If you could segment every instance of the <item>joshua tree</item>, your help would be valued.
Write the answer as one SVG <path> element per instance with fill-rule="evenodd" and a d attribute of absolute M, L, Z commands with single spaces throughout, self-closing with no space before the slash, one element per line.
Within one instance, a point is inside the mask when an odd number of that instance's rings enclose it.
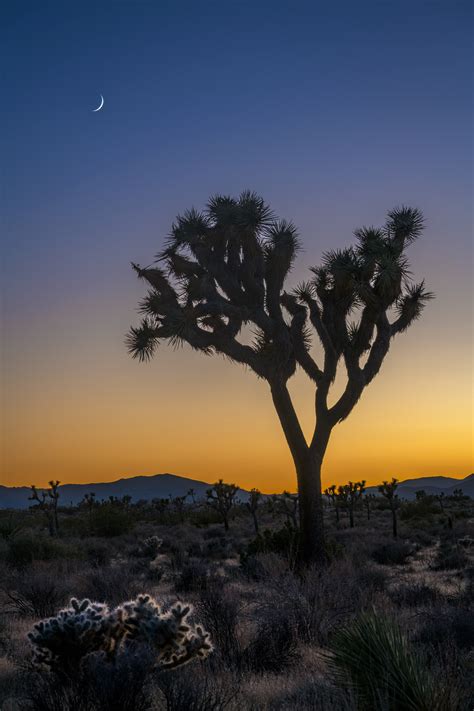
<path fill-rule="evenodd" d="M 350 527 L 354 528 L 354 510 L 362 495 L 365 490 L 365 481 L 363 481 L 354 483 L 350 481 L 345 485 L 339 487 L 339 495 L 343 501 L 348 510 L 350 522 Z"/>
<path fill-rule="evenodd" d="M 336 517 L 336 521 L 338 524 L 340 519 L 339 510 L 339 501 L 336 484 L 333 484 L 324 491 L 325 494 L 333 505 L 335 510 Z"/>
<path fill-rule="evenodd" d="M 236 495 L 238 491 L 238 487 L 234 484 L 225 484 L 221 478 L 206 492 L 207 500 L 207 504 L 218 512 L 224 524 L 225 530 L 229 530 L 229 514 L 233 506 Z"/>
<path fill-rule="evenodd" d="M 60 483 L 61 482 L 52 480 L 48 482 L 50 489 L 38 491 L 35 485 L 31 485 L 32 494 L 29 498 L 29 500 L 37 501 L 39 507 L 45 514 L 47 521 L 49 532 L 51 536 L 56 535 L 59 529 L 58 508 L 59 491 L 58 490 Z"/>
<path fill-rule="evenodd" d="M 153 506 L 156 510 L 161 521 L 166 518 L 166 513 L 168 512 L 170 504 L 170 498 L 153 498 L 152 501 Z"/>
<path fill-rule="evenodd" d="M 188 495 L 178 496 L 169 499 L 172 506 L 177 514 L 180 522 L 184 521 L 185 502 Z"/>
<path fill-rule="evenodd" d="M 257 510 L 258 510 L 261 498 L 261 492 L 256 488 L 251 488 L 250 494 L 248 502 L 246 502 L 246 506 L 252 516 L 254 524 L 255 532 L 258 536 L 259 531 L 259 527 L 257 515 Z"/>
<path fill-rule="evenodd" d="M 259 196 L 246 191 L 237 199 L 219 195 L 210 199 L 205 212 L 190 210 L 173 223 L 170 240 L 153 265 L 145 268 L 132 264 L 137 274 L 152 288 L 140 304 L 144 317 L 140 326 L 130 329 L 127 340 L 130 353 L 141 360 L 151 359 L 160 340 L 176 344 L 184 342 L 203 354 L 218 354 L 250 368 L 267 383 L 295 464 L 300 498 L 300 558 L 306 562 L 325 559 L 321 467 L 333 428 L 350 414 L 362 393 L 378 373 L 394 337 L 408 328 L 420 315 L 430 295 L 423 283 L 410 284 L 406 249 L 423 231 L 423 216 L 417 208 L 401 207 L 390 211 L 384 228 L 364 227 L 355 232 L 356 245 L 324 254 L 321 265 L 312 269 L 312 278 L 292 292 L 285 291 L 285 283 L 300 245 L 296 229 L 291 222 L 276 221 L 268 205 Z M 314 385 L 316 426 L 309 442 L 305 437 L 286 385 L 299 365 Z M 328 394 L 341 362 L 347 375 L 344 391 L 333 405 L 328 405 Z M 311 337 L 315 334 L 322 348 L 322 357 L 311 348 Z M 239 337 L 242 332 L 256 334 L 252 345 Z"/>
<path fill-rule="evenodd" d="M 392 515 L 392 525 L 393 537 L 397 538 L 398 534 L 397 525 L 397 510 L 399 506 L 399 500 L 396 494 L 396 490 L 398 486 L 398 480 L 393 477 L 391 482 L 385 481 L 382 484 L 378 486 L 378 490 L 387 500 L 389 504 Z"/>
<path fill-rule="evenodd" d="M 92 531 L 92 518 L 93 510 L 96 505 L 95 494 L 94 492 L 90 492 L 85 494 L 81 503 L 83 505 L 88 509 L 89 527 Z"/>
<path fill-rule="evenodd" d="M 370 520 L 371 516 L 371 510 L 372 504 L 375 499 L 376 498 L 374 494 L 365 494 L 364 498 L 363 499 L 367 514 L 367 519 Z"/>

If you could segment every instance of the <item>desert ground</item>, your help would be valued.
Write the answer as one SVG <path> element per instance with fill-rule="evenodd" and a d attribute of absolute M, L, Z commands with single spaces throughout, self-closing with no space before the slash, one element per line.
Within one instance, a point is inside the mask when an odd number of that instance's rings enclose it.
<path fill-rule="evenodd" d="M 300 569 L 295 559 L 295 533 L 293 513 L 281 497 L 260 500 L 255 521 L 244 503 L 233 505 L 226 530 L 217 511 L 202 503 L 163 501 L 132 503 L 126 499 L 58 508 L 58 528 L 50 535 L 47 518 L 37 505 L 25 511 L 0 511 L 0 708 L 4 711 L 16 709 L 90 711 L 146 711 L 294 710 L 416 709 L 471 710 L 474 690 L 473 539 L 474 500 L 457 495 L 441 503 L 429 495 L 398 506 L 398 538 L 392 538 L 392 514 L 381 496 L 356 506 L 353 529 L 343 505 L 337 523 L 335 508 L 325 501 L 327 565 Z M 126 643 L 113 658 L 93 649 L 67 669 L 40 661 L 28 636 L 38 621 L 54 616 L 74 598 L 107 604 L 110 609 L 143 593 L 151 595 L 166 611 L 178 601 L 192 605 L 190 620 L 208 632 L 213 649 L 174 669 L 165 669 L 153 643 Z M 58 649 L 56 662 L 71 649 Z"/>

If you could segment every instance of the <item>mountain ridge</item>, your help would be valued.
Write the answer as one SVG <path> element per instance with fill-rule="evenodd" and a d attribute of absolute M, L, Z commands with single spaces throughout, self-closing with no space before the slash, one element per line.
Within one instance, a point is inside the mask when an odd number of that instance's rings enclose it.
<path fill-rule="evenodd" d="M 97 482 L 81 484 L 64 484 L 60 486 L 60 504 L 65 505 L 75 505 L 81 501 L 85 493 L 95 492 L 97 500 L 106 499 L 111 496 L 121 497 L 127 495 L 132 496 L 132 503 L 142 499 L 165 498 L 185 495 L 192 488 L 197 499 L 203 499 L 208 488 L 212 487 L 212 483 L 167 473 L 152 475 L 140 475 L 132 477 L 123 477 L 110 482 Z M 474 498 L 474 473 L 460 479 L 449 477 L 426 477 L 412 478 L 400 482 L 397 492 L 401 498 L 411 500 L 415 498 L 415 492 L 422 489 L 428 494 L 440 494 L 451 495 L 454 489 L 462 489 L 464 494 Z M 31 491 L 29 486 L 9 487 L 0 485 L 0 508 L 28 508 L 31 504 L 28 499 Z M 245 500 L 249 492 L 244 489 L 239 489 L 239 496 Z M 367 487 L 368 492 L 377 493 L 377 486 Z M 446 482 L 447 486 L 439 486 L 440 482 Z"/>

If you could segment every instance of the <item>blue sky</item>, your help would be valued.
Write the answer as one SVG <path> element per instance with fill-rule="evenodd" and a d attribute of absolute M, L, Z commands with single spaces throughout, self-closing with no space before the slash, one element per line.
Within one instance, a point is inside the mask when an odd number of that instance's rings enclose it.
<path fill-rule="evenodd" d="M 4 362 L 17 392 L 33 359 L 36 385 L 51 367 L 75 374 L 87 362 L 93 381 L 95 364 L 105 357 L 116 376 L 127 377 L 129 365 L 122 347 L 123 333 L 135 319 L 134 309 L 140 290 L 129 269 L 130 259 L 147 264 L 160 247 L 175 215 L 192 205 L 199 207 L 215 192 L 236 193 L 247 187 L 262 193 L 280 215 L 293 220 L 300 228 L 304 249 L 296 267 L 295 278 L 301 278 L 327 247 L 348 244 L 353 229 L 365 223 L 382 223 L 386 209 L 403 202 L 420 206 L 427 215 L 430 236 L 413 250 L 414 263 L 440 296 L 432 310 L 423 336 L 432 348 L 442 323 L 450 343 L 469 349 L 472 286 L 471 207 L 471 3 L 454 1 L 368 2 L 105 2 L 9 2 L 4 7 L 3 63 L 5 67 L 2 136 L 4 218 L 3 302 L 6 339 Z M 101 93 L 106 101 L 103 110 L 93 114 Z M 46 394 L 39 389 L 37 396 L 44 405 Z"/>

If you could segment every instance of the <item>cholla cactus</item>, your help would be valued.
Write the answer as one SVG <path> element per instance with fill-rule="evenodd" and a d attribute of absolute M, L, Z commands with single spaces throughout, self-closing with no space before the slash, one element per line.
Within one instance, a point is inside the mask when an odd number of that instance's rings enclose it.
<path fill-rule="evenodd" d="M 161 668 L 169 669 L 183 664 L 196 657 L 205 658 L 212 649 L 208 633 L 201 626 L 192 626 L 187 620 L 193 608 L 189 605 L 184 606 L 179 603 L 175 604 L 168 612 L 164 613 L 158 603 L 149 595 L 141 595 L 135 600 L 126 603 L 118 609 L 118 614 L 123 616 L 127 639 L 147 643 L 158 653 L 157 662 Z"/>
<path fill-rule="evenodd" d="M 205 658 L 213 650 L 208 634 L 202 627 L 193 625 L 187 620 L 193 608 L 176 603 L 166 614 L 156 601 L 148 595 L 141 595 L 111 611 L 106 605 L 85 600 L 71 599 L 71 607 L 60 611 L 57 616 L 37 623 L 28 637 L 33 646 L 33 661 L 35 665 L 63 675 L 70 676 L 77 672 L 83 659 L 89 655 L 100 652 L 111 662 L 118 654 L 125 653 L 130 643 L 144 643 L 153 649 L 156 654 L 155 662 L 161 669 L 171 669 L 186 663 L 195 658 Z"/>
<path fill-rule="evenodd" d="M 109 608 L 105 604 L 93 603 L 87 599 L 79 601 L 73 597 L 70 602 L 70 607 L 62 610 L 54 617 L 38 622 L 28 636 L 34 648 L 33 661 L 36 666 L 43 667 L 49 667 L 51 671 L 62 672 L 67 674 L 77 668 L 84 656 L 97 651 L 104 651 L 110 655 L 116 645 L 117 624 L 113 624 Z"/>

